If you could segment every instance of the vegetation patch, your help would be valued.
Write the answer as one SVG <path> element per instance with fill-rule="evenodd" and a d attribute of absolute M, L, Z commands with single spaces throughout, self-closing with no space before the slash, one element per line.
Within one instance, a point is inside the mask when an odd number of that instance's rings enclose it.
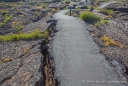
<path fill-rule="evenodd" d="M 56 11 L 56 9 L 52 8 L 51 11 L 53 13 L 57 12 Z"/>
<path fill-rule="evenodd" d="M 14 30 L 15 28 L 15 30 L 18 34 L 24 27 L 23 22 L 12 22 L 11 26 Z"/>
<path fill-rule="evenodd" d="M 0 28 L 5 24 L 2 22 L 0 22 Z"/>
<path fill-rule="evenodd" d="M 79 15 L 79 14 L 74 12 L 72 15 L 75 17 L 78 17 Z"/>
<path fill-rule="evenodd" d="M 4 20 L 4 22 L 0 22 L 0 28 L 7 23 L 8 23 L 13 16 L 14 15 L 8 15 L 10 16 L 6 16 Z"/>
<path fill-rule="evenodd" d="M 101 40 L 105 43 L 106 46 L 117 46 L 123 48 L 121 47 L 128 48 L 128 46 L 117 42 L 115 41 L 111 38 L 107 36 L 103 36 L 102 38 L 101 36 Z"/>
<path fill-rule="evenodd" d="M 4 22 L 4 23 L 8 23 L 13 16 L 12 14 L 10 15 L 5 17 Z"/>
<path fill-rule="evenodd" d="M 8 10 L 1 10 L 1 12 L 3 16 L 7 14 L 8 14 Z"/>
<path fill-rule="evenodd" d="M 9 62 L 13 60 L 13 58 L 9 57 L 10 58 L 0 59 L 0 64 L 7 62 Z"/>
<path fill-rule="evenodd" d="M 100 21 L 95 23 L 95 26 L 99 27 L 101 25 L 105 24 L 109 24 L 110 23 L 109 20 L 100 19 L 102 20 Z"/>
<path fill-rule="evenodd" d="M 70 0 L 65 0 L 65 4 L 69 4 L 70 2 Z"/>
<path fill-rule="evenodd" d="M 26 47 L 24 50 L 24 55 L 28 53 L 29 52 L 31 48 L 30 47 Z"/>
<path fill-rule="evenodd" d="M 100 20 L 102 19 L 91 12 L 87 11 L 83 11 L 81 15 L 80 14 L 80 19 L 81 19 L 86 22 L 90 23 L 94 23 L 102 21 Z"/>
<path fill-rule="evenodd" d="M 113 15 L 114 13 L 114 11 L 112 10 L 103 9 L 99 9 L 99 12 L 104 14 L 107 15 Z"/>
<path fill-rule="evenodd" d="M 43 33 L 39 32 L 39 30 L 36 30 L 30 33 L 25 33 L 13 34 L 2 36 L 0 34 L 0 42 L 14 41 L 23 40 L 29 40 L 43 38 L 48 38 L 49 37 L 49 33 L 46 29 Z"/>
<path fill-rule="evenodd" d="M 88 10 L 89 9 L 92 7 L 88 5 L 86 6 Z"/>

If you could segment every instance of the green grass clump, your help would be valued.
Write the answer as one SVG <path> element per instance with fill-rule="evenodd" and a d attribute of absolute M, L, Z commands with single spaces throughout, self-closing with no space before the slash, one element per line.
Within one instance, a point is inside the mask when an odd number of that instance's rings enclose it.
<path fill-rule="evenodd" d="M 13 16 L 14 15 L 8 15 L 10 16 L 6 16 L 4 20 L 4 22 L 0 22 L 0 28 L 7 23 L 8 23 Z"/>
<path fill-rule="evenodd" d="M 51 11 L 53 13 L 57 12 L 56 11 L 56 9 L 52 8 Z"/>
<path fill-rule="evenodd" d="M 49 33 L 46 29 L 43 33 L 39 32 L 39 30 L 36 30 L 30 33 L 24 33 L 14 34 L 6 35 L 4 36 L 0 35 L 0 42 L 14 41 L 23 40 L 29 40 L 41 38 L 48 38 L 49 37 Z"/>
<path fill-rule="evenodd" d="M 3 16 L 7 14 L 8 14 L 8 10 L 1 10 L 1 12 Z"/>
<path fill-rule="evenodd" d="M 95 23 L 100 21 L 102 19 L 91 12 L 87 11 L 83 11 L 81 15 L 80 14 L 80 19 L 81 19 L 86 22 L 91 23 Z"/>
<path fill-rule="evenodd" d="M 69 4 L 70 2 L 70 0 L 65 0 L 65 4 Z"/>
<path fill-rule="evenodd" d="M 24 27 L 23 22 L 19 22 L 15 21 L 17 22 L 12 22 L 11 26 L 14 30 L 15 28 L 15 30 L 18 34 Z"/>
<path fill-rule="evenodd" d="M 5 24 L 2 22 L 0 22 L 0 28 Z"/>
<path fill-rule="evenodd" d="M 100 22 L 95 23 L 95 26 L 99 27 L 99 26 L 104 24 L 108 24 L 111 23 L 107 20 L 102 19 Z"/>
<path fill-rule="evenodd" d="M 102 9 L 98 7 L 100 6 L 94 6 L 94 9 L 96 10 L 100 10 Z"/>
<path fill-rule="evenodd" d="M 64 9 L 64 10 L 68 10 L 68 6 L 67 5 Z"/>
<path fill-rule="evenodd" d="M 4 7 L 3 6 L 0 2 L 0 8 Z"/>
<path fill-rule="evenodd" d="M 107 20 L 104 20 L 103 22 L 104 24 L 108 24 L 111 23 Z"/>
<path fill-rule="evenodd" d="M 88 5 L 87 4 L 87 9 L 90 9 L 92 7 Z"/>
<path fill-rule="evenodd" d="M 113 10 L 101 9 L 100 8 L 99 12 L 105 14 L 106 15 L 110 15 L 114 14 L 114 11 Z"/>
<path fill-rule="evenodd" d="M 13 16 L 12 14 L 10 15 L 5 17 L 4 22 L 4 23 L 8 23 Z"/>
<path fill-rule="evenodd" d="M 48 6 L 48 4 L 43 2 L 39 4 L 41 5 L 39 6 L 46 7 Z"/>

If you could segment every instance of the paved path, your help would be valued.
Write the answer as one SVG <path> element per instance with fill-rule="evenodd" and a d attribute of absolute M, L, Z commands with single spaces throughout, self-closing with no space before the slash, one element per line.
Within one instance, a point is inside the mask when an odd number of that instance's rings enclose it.
<path fill-rule="evenodd" d="M 81 20 L 80 19 L 64 15 L 64 13 L 67 11 L 62 11 L 60 12 L 55 14 L 54 17 L 54 18 L 58 20 L 58 22 L 56 28 L 58 31 L 54 37 L 53 46 L 53 53 L 55 64 L 56 69 L 55 72 L 55 77 L 60 81 L 60 85 L 58 86 L 124 86 L 123 84 L 121 85 L 120 83 L 116 84 L 117 83 L 106 84 L 102 82 L 99 84 L 93 83 L 89 81 L 111 81 L 115 80 L 116 81 L 120 81 L 120 79 L 116 73 L 106 60 L 104 59 L 105 57 L 101 54 L 99 53 L 100 51 L 98 47 L 94 42 L 89 33 L 87 29 L 89 29 L 85 23 Z M 83 80 L 83 84 L 82 82 Z M 88 82 L 85 82 L 86 81 Z"/>

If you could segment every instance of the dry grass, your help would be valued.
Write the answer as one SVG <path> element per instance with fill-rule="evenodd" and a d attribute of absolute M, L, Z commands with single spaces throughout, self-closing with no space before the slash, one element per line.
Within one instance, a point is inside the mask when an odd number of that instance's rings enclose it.
<path fill-rule="evenodd" d="M 26 47 L 24 50 L 24 55 L 28 53 L 30 51 L 30 47 Z"/>
<path fill-rule="evenodd" d="M 123 48 L 128 48 L 128 46 L 124 44 L 122 44 L 113 40 L 112 38 L 106 36 L 102 36 L 104 37 L 101 37 L 101 39 L 105 44 L 107 46 L 117 46 Z"/>
<path fill-rule="evenodd" d="M 2 63 L 9 62 L 13 60 L 13 58 L 9 57 L 10 58 L 0 59 L 0 63 Z"/>
<path fill-rule="evenodd" d="M 20 14 L 19 17 L 23 18 L 26 17 L 22 14 Z"/>
<path fill-rule="evenodd" d="M 50 12 L 46 14 L 46 17 L 48 17 L 52 14 Z"/>

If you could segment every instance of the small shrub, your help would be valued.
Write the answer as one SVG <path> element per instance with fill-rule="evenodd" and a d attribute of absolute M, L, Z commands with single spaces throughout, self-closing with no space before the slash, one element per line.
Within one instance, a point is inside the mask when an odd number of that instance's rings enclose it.
<path fill-rule="evenodd" d="M 81 19 L 86 22 L 91 23 L 95 23 L 100 21 L 101 19 L 101 18 L 92 13 L 88 11 L 83 11 L 81 15 L 80 16 Z"/>

